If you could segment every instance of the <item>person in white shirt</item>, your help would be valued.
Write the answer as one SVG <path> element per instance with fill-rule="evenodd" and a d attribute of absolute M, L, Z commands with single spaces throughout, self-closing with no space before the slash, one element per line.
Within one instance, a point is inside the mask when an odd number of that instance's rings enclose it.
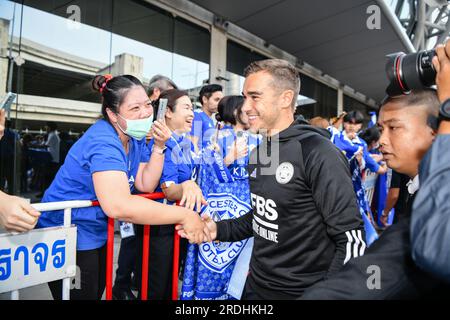
<path fill-rule="evenodd" d="M 47 125 L 48 139 L 47 137 L 46 145 L 52 157 L 52 162 L 58 164 L 60 163 L 60 139 L 56 129 L 57 129 L 57 127 L 56 123 L 52 122 L 48 122 Z"/>

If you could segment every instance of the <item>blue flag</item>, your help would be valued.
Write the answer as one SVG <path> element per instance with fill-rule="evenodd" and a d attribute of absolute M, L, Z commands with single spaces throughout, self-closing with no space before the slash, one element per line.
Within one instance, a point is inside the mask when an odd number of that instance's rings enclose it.
<path fill-rule="evenodd" d="M 189 244 L 185 265 L 181 295 L 180 300 L 222 300 L 240 298 L 231 296 L 227 291 L 236 261 L 249 239 L 236 242 L 210 242 L 199 245 Z M 199 169 L 198 183 L 208 204 L 202 208 L 201 215 L 208 215 L 215 221 L 238 218 L 251 210 L 249 184 L 247 179 L 241 180 L 234 179 L 224 163 L 221 155 L 206 147 L 203 151 L 203 160 Z"/>
<path fill-rule="evenodd" d="M 362 177 L 358 162 L 356 158 L 353 158 L 350 162 L 350 167 L 353 185 L 356 195 L 359 208 L 364 224 L 366 236 L 366 243 L 369 247 L 374 241 L 378 239 L 378 235 L 374 227 L 369 218 L 369 214 L 372 218 L 371 210 L 367 201 L 364 188 L 362 182 Z"/>

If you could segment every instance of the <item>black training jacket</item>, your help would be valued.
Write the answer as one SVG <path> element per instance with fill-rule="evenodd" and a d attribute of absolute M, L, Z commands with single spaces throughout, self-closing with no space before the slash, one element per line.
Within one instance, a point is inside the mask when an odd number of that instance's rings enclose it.
<path fill-rule="evenodd" d="M 254 236 L 254 244 L 247 285 L 265 299 L 292 299 L 300 297 L 304 290 L 338 270 L 351 258 L 363 255 L 365 248 L 365 236 L 363 226 L 351 180 L 347 159 L 329 140 L 329 132 L 297 121 L 288 128 L 277 135 L 263 141 L 259 147 L 252 152 L 248 169 L 253 211 L 237 219 L 217 222 L 217 241 L 236 241 Z"/>

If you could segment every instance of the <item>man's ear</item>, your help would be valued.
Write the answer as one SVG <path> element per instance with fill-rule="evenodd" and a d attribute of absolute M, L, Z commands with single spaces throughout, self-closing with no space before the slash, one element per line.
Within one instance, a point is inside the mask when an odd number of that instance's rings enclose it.
<path fill-rule="evenodd" d="M 294 91 L 292 90 L 286 90 L 282 92 L 281 97 L 283 104 L 282 102 L 283 107 L 281 108 L 291 108 L 293 100 L 294 100 Z"/>
<path fill-rule="evenodd" d="M 202 96 L 202 106 L 206 104 L 207 103 L 208 99 L 206 96 Z"/>

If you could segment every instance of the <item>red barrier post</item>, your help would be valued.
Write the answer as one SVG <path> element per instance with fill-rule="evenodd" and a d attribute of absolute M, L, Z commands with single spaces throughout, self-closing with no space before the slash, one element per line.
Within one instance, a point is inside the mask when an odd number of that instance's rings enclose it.
<path fill-rule="evenodd" d="M 106 274 L 106 300 L 112 300 L 112 281 L 113 266 L 114 244 L 114 219 L 110 218 L 108 218 L 107 241 Z"/>
<path fill-rule="evenodd" d="M 108 217 L 107 238 L 107 246 L 106 269 L 106 300 L 112 300 L 112 283 L 114 248 L 114 219 Z M 141 296 L 142 300 L 147 300 L 148 274 L 148 264 L 149 248 L 150 230 L 147 224 L 144 228 L 143 251 L 142 279 L 141 288 Z M 164 193 L 160 192 L 158 193 L 140 194 L 138 195 L 151 200 L 165 199 Z M 99 202 L 96 200 L 92 202 L 92 206 L 100 206 Z"/>
<path fill-rule="evenodd" d="M 178 234 L 177 230 L 175 230 L 174 237 L 174 246 L 173 261 L 173 265 L 172 286 L 172 300 L 178 300 L 178 284 L 179 264 L 179 257 L 180 241 L 180 237 Z"/>
<path fill-rule="evenodd" d="M 147 300 L 148 298 L 147 292 L 148 286 L 148 278 L 149 256 L 149 250 L 150 232 L 150 228 L 149 224 L 144 226 L 143 241 L 142 263 L 142 271 L 141 292 L 141 300 Z"/>

